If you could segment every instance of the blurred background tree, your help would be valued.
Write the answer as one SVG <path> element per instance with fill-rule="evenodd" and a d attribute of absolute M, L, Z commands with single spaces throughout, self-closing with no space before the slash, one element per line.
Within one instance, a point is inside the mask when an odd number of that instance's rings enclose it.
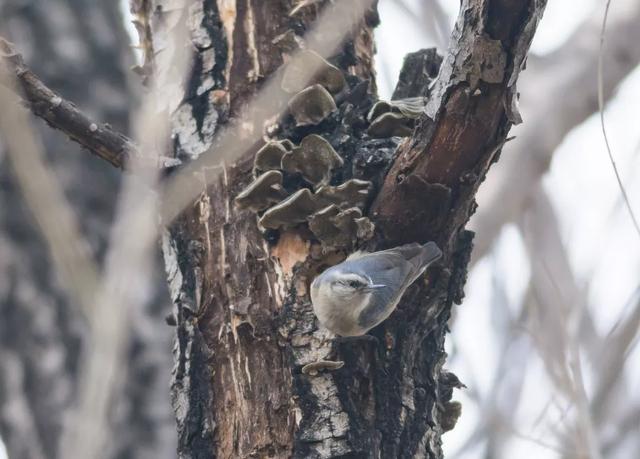
<path fill-rule="evenodd" d="M 69 409 L 76 397 L 79 361 L 88 337 L 86 323 L 61 285 L 40 232 L 17 184 L 0 140 L 0 433 L 11 459 L 55 458 L 60 435 Z M 134 60 L 120 5 L 116 2 L 87 2 L 83 0 L 49 0 L 45 1 L 0 0 L 0 28 L 8 38 L 20 44 L 20 50 L 33 70 L 57 92 L 75 103 L 95 118 L 109 123 L 122 132 L 128 132 L 130 114 L 138 99 L 139 83 L 129 69 Z M 171 328 L 161 325 L 170 308 L 161 261 L 157 259 L 154 284 L 138 286 L 147 306 L 133 314 L 124 389 L 114 401 L 112 413 L 113 436 L 109 444 L 108 457 L 131 458 L 175 458 L 175 420 L 169 403 L 168 378 L 171 366 Z M 67 198 L 75 210 L 83 233 L 89 240 L 91 253 L 100 260 L 104 260 L 122 174 L 85 152 L 62 133 L 36 120 L 35 125 L 45 147 L 49 166 L 63 187 Z"/>

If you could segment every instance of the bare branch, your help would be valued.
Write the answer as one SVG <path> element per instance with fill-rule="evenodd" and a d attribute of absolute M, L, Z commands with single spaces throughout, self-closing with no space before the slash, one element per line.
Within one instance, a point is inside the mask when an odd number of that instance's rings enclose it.
<path fill-rule="evenodd" d="M 598 373 L 600 378 L 597 384 L 597 388 L 591 404 L 591 410 L 597 423 L 601 425 L 608 420 L 606 417 L 611 399 L 615 396 L 621 396 L 619 383 L 624 374 L 624 367 L 627 360 L 629 351 L 638 335 L 640 327 L 640 299 L 638 299 L 630 315 L 625 318 L 619 330 L 609 336 L 606 341 L 605 354 L 600 360 Z"/>
<path fill-rule="evenodd" d="M 502 320 L 493 321 L 497 329 L 496 334 L 500 339 L 500 349 L 491 384 L 491 390 L 486 397 L 476 400 L 483 414 L 483 422 L 479 423 L 460 448 L 454 453 L 456 458 L 470 451 L 482 440 L 486 441 L 488 450 L 501 447 L 508 439 L 508 435 L 517 435 L 513 427 L 518 406 L 522 395 L 528 360 L 522 356 L 530 355 L 531 343 L 527 336 L 522 333 L 533 298 L 529 290 L 526 294 L 517 317 L 512 317 L 505 291 L 500 279 L 496 277 L 493 283 L 494 297 L 491 301 L 494 317 L 501 317 Z"/>
<path fill-rule="evenodd" d="M 140 288 L 149 283 L 152 248 L 158 234 L 157 214 L 159 206 L 157 189 L 160 169 L 149 167 L 148 157 L 153 161 L 154 153 L 167 149 L 170 137 L 167 113 L 154 111 L 155 103 L 166 86 L 153 83 L 138 112 L 134 126 L 143 154 L 130 157 L 128 165 L 133 173 L 126 177 L 120 198 L 117 217 L 112 229 L 110 249 L 101 284 L 95 295 L 95 305 L 91 317 L 92 324 L 89 348 L 84 356 L 79 388 L 79 403 L 62 436 L 59 456 L 67 458 L 103 457 L 105 446 L 110 440 L 109 416 L 111 401 L 124 379 L 122 360 L 130 337 L 129 321 L 134 312 L 142 307 L 144 296 L 140 294 Z M 175 54 L 165 53 L 157 58 L 158 63 L 174 69 L 173 78 L 162 83 L 176 86 L 187 74 L 191 53 L 184 52 Z M 186 30 L 174 27 L 166 37 L 174 43 L 181 45 L 187 41 Z"/>
<path fill-rule="evenodd" d="M 117 168 L 124 169 L 130 157 L 142 158 L 139 150 L 133 141 L 113 129 L 110 125 L 96 122 L 82 112 L 72 103 L 64 99 L 53 91 L 32 72 L 25 64 L 21 56 L 15 49 L 13 44 L 0 37 L 0 58 L 3 58 L 20 87 L 25 102 L 33 113 L 44 120 L 52 127 L 63 132 L 72 140 L 84 147 L 91 153 L 107 161 Z M 176 166 L 180 162 L 171 158 L 161 158 L 152 161 L 148 166 L 161 167 Z"/>
<path fill-rule="evenodd" d="M 556 217 L 551 204 L 542 189 L 535 192 L 536 199 L 531 208 L 532 212 L 525 215 L 521 224 L 531 261 L 533 291 L 539 307 L 536 312 L 538 323 L 532 335 L 541 352 L 546 369 L 555 386 L 572 402 L 577 414 L 574 443 L 577 453 L 596 459 L 601 457 L 599 445 L 584 383 L 581 362 L 579 336 L 583 317 L 587 312 L 586 300 L 577 288 L 560 238 Z"/>
<path fill-rule="evenodd" d="M 607 0 L 605 11 L 603 18 L 600 36 L 600 45 L 598 55 L 598 80 L 597 84 L 598 94 L 598 106 L 601 128 L 608 156 L 610 162 L 615 176 L 626 208 L 629 214 L 637 234 L 640 238 L 640 225 L 634 212 L 622 180 L 612 152 L 605 125 L 604 110 L 603 66 L 604 45 L 605 37 L 605 33 L 611 0 Z"/>
<path fill-rule="evenodd" d="M 548 196 L 543 187 L 538 186 L 532 193 L 528 210 L 518 222 L 519 228 L 523 234 L 534 231 L 545 241 L 547 249 L 545 261 L 547 268 L 552 274 L 558 289 L 559 296 L 569 303 L 572 308 L 583 311 L 578 327 L 578 338 L 587 351 L 589 360 L 596 363 L 602 358 L 602 340 L 598 334 L 588 307 L 587 294 L 588 290 L 585 285 L 580 285 L 572 270 L 569 257 L 563 243 L 558 220 Z M 543 255 L 540 253 L 532 253 L 531 257 Z"/>

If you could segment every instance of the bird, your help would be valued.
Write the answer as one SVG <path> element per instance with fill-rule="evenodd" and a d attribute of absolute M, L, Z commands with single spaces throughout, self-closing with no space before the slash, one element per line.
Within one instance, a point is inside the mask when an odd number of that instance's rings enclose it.
<path fill-rule="evenodd" d="M 355 337 L 365 335 L 368 331 L 387 319 L 394 310 L 408 287 L 425 272 L 428 266 L 440 258 L 443 254 L 435 242 L 429 242 L 425 244 L 412 243 L 376 252 L 355 252 L 344 261 L 325 270 L 314 279 L 311 285 L 310 294 L 313 311 L 321 324 L 335 334 L 342 337 Z"/>

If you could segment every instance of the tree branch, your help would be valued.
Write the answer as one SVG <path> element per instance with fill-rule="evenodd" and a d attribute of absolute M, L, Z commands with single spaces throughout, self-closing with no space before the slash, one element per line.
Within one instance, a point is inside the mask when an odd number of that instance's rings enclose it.
<path fill-rule="evenodd" d="M 490 3 L 468 0 L 463 2 L 448 54 L 442 66 L 438 81 L 421 122 L 412 138 L 400 146 L 397 157 L 373 206 L 373 214 L 377 225 L 388 242 L 395 243 L 413 241 L 435 240 L 451 253 L 458 233 L 474 210 L 474 196 L 490 165 L 505 142 L 509 130 L 518 117 L 514 104 L 516 93 L 515 84 L 546 2 L 540 1 L 494 2 Z"/>
<path fill-rule="evenodd" d="M 508 151 L 491 179 L 478 195 L 479 210 L 472 220 L 471 226 L 477 233 L 473 259 L 478 260 L 488 251 L 504 224 L 517 218 L 524 208 L 532 190 L 547 171 L 553 154 L 569 131 L 585 120 L 597 110 L 597 81 L 598 43 L 603 11 L 596 9 L 590 18 L 567 40 L 567 44 L 551 54 L 529 62 L 530 66 L 522 80 L 522 105 L 526 123 L 515 131 L 516 139 L 509 144 Z M 640 20 L 640 5 L 632 1 L 613 10 L 604 59 L 604 93 L 606 101 L 612 96 L 616 87 L 640 63 L 640 48 L 634 45 L 640 40 L 640 29 L 636 26 Z"/>
<path fill-rule="evenodd" d="M 531 251 L 529 255 L 533 262 L 537 257 L 544 260 L 547 270 L 552 273 L 559 290 L 557 293 L 573 308 L 581 311 L 581 317 L 578 327 L 577 338 L 587 353 L 590 361 L 599 364 L 603 356 L 603 342 L 595 326 L 588 302 L 588 286 L 580 285 L 573 272 L 567 251 L 562 240 L 558 218 L 550 199 L 543 187 L 539 183 L 532 192 L 532 196 L 526 211 L 518 221 L 518 226 L 521 232 L 525 237 L 531 232 L 536 232 L 537 239 L 544 242 L 546 248 L 544 252 L 540 251 Z"/>
<path fill-rule="evenodd" d="M 108 124 L 96 122 L 82 112 L 72 103 L 64 99 L 54 92 L 33 73 L 25 64 L 21 56 L 15 49 L 12 43 L 0 37 L 0 55 L 22 90 L 21 96 L 27 105 L 34 114 L 47 122 L 52 128 L 62 131 L 72 140 L 84 147 L 91 153 L 108 162 L 119 169 L 125 169 L 128 158 L 135 156 L 139 158 L 141 154 L 134 142 L 124 135 L 116 131 Z M 149 157 L 150 163 L 157 167 L 168 167 L 176 165 L 180 162 L 172 158 L 159 156 L 157 159 Z"/>

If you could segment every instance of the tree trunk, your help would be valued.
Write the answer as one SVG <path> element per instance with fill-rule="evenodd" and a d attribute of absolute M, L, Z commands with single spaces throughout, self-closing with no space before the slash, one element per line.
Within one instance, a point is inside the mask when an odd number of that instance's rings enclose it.
<path fill-rule="evenodd" d="M 373 6 L 330 61 L 346 75 L 346 88 L 333 96 L 338 108 L 317 124 L 298 126 L 291 113 L 268 126 L 269 137 L 300 144 L 313 133 L 329 141 L 344 162 L 331 173 L 330 185 L 339 185 L 354 178 L 371 182 L 372 191 L 364 206 L 365 214 L 376 224 L 375 236 L 366 233 L 369 221 L 341 202 L 335 219 L 321 220 L 332 232 L 321 232 L 319 212 L 288 208 L 287 219 L 273 225 L 260 202 L 250 201 L 267 230 L 259 231 L 256 213 L 236 207 L 234 200 L 253 182 L 254 157 L 264 140 L 234 163 L 200 171 L 192 180 L 207 184 L 200 197 L 165 233 L 163 243 L 177 325 L 172 393 L 178 424 L 178 455 L 185 458 L 289 457 L 304 458 L 357 457 L 442 457 L 441 435 L 454 426 L 461 407 L 451 400 L 453 389 L 461 385 L 454 375 L 444 370 L 444 339 L 453 302 L 460 303 L 474 234 L 463 229 L 474 208 L 474 196 L 491 163 L 496 160 L 512 123 L 518 120 L 515 84 L 545 4 L 544 0 L 497 1 L 465 0 L 433 92 L 429 90 L 442 60 L 430 50 L 408 57 L 396 93 L 397 97 L 426 97 L 429 102 L 414 127 L 410 119 L 391 133 L 397 135 L 410 125 L 411 138 L 374 134 L 367 116 L 375 101 L 372 29 L 379 20 Z M 182 20 L 190 27 L 196 52 L 184 99 L 173 121 L 176 157 L 189 160 L 211 147 L 215 126 L 230 122 L 267 77 L 284 78 L 277 70 L 295 45 L 292 35 L 303 36 L 327 2 L 321 2 L 290 16 L 291 2 L 282 0 L 194 1 Z M 445 252 L 444 261 L 409 289 L 392 318 L 370 332 L 377 340 L 341 343 L 315 322 L 307 290 L 314 276 L 356 248 L 378 249 L 406 242 L 436 240 Z M 282 189 L 287 195 L 311 186 L 294 171 L 285 169 Z"/>
<path fill-rule="evenodd" d="M 63 422 L 75 399 L 79 357 L 87 336 L 87 325 L 60 285 L 49 259 L 48 251 L 35 222 L 28 211 L 4 155 L 0 139 L 0 283 L 0 435 L 12 459 L 55 458 Z M 131 99 L 127 75 L 130 56 L 129 43 L 117 2 L 88 2 L 81 0 L 48 0 L 44 2 L 27 2 L 16 0 L 0 0 L 0 31 L 15 42 L 29 64 L 51 87 L 99 120 L 108 122 L 123 133 L 127 131 Z M 128 362 L 126 391 L 114 402 L 113 425 L 115 433 L 107 457 L 130 458 L 175 458 L 175 431 L 165 381 L 170 369 L 170 331 L 161 325 L 168 306 L 162 299 L 164 281 L 158 276 L 155 296 L 143 313 L 135 317 Z M 119 185 L 119 173 L 83 152 L 62 134 L 33 119 L 48 154 L 49 165 L 62 184 L 96 256 L 101 259 L 105 252 Z"/>

